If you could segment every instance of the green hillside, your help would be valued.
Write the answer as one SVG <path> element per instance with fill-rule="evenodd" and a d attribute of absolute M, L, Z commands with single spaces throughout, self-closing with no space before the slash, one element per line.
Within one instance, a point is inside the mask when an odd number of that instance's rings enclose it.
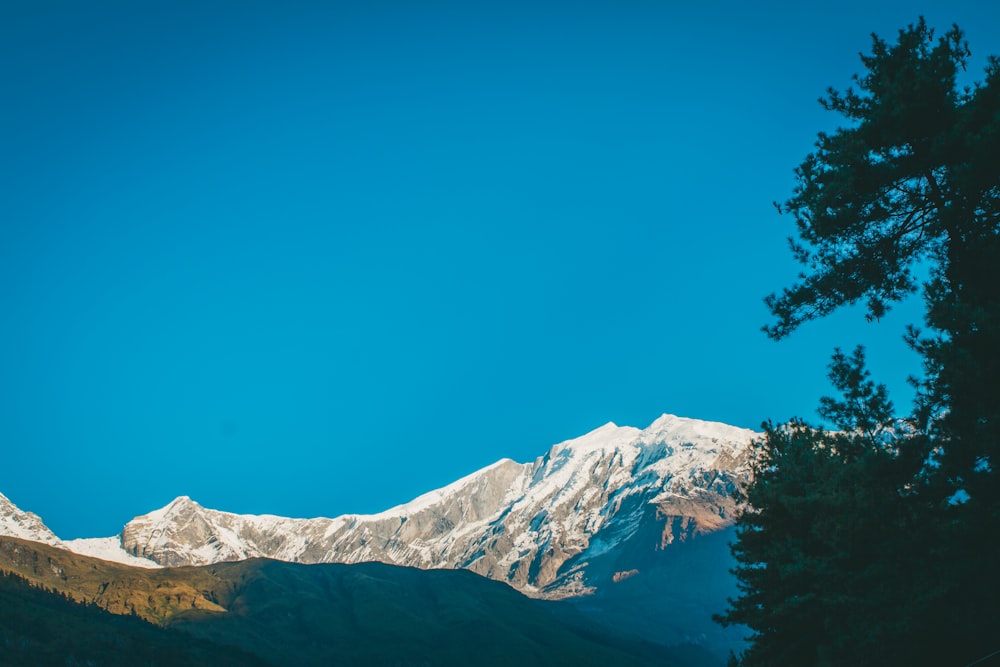
<path fill-rule="evenodd" d="M 115 615 L 94 606 L 75 603 L 59 594 L 37 588 L 18 575 L 0 572 L 0 665 L 7 667 L 30 667 L 87 665 L 91 667 L 171 667 L 175 665 L 188 665 L 194 667 L 267 667 L 265 662 L 242 651 L 185 636 L 176 631 L 161 628 L 134 617 Z"/>
<path fill-rule="evenodd" d="M 689 653 L 673 653 L 639 641 L 627 643 L 610 639 L 593 626 L 568 625 L 537 603 L 505 585 L 462 570 L 420 570 L 373 563 L 350 565 L 303 565 L 258 559 L 210 566 L 145 570 L 85 557 L 45 545 L 0 537 L 0 568 L 69 597 L 116 613 L 136 616 L 168 629 L 185 633 L 183 644 L 192 636 L 219 645 L 251 653 L 274 665 L 520 665 L 637 665 L 690 665 L 705 664 Z"/>

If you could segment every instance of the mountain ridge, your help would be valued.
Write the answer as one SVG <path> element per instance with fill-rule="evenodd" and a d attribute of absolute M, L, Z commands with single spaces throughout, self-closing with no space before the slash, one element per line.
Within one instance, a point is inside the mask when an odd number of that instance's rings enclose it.
<path fill-rule="evenodd" d="M 376 514 L 347 514 L 331 518 L 294 519 L 269 515 L 242 515 L 205 508 L 184 495 L 164 507 L 129 521 L 121 533 L 121 545 L 128 554 L 167 566 L 204 564 L 261 557 L 304 563 L 377 561 L 429 569 L 464 568 L 507 583 L 530 596 L 556 598 L 582 594 L 592 587 L 585 577 L 585 561 L 637 530 L 628 521 L 641 521 L 642 507 L 652 504 L 665 509 L 663 517 L 674 517 L 661 545 L 730 525 L 735 507 L 730 492 L 747 478 L 746 445 L 756 434 L 750 430 L 664 414 L 645 429 L 608 423 L 582 436 L 558 443 L 530 464 L 503 458 L 448 485 Z"/>
<path fill-rule="evenodd" d="M 721 629 L 710 620 L 737 593 L 728 546 L 738 508 L 732 492 L 749 480 L 749 442 L 760 434 L 741 428 L 665 414 L 644 429 L 608 423 L 580 437 L 558 442 L 529 464 L 503 458 L 454 482 L 379 513 L 305 519 L 228 513 L 204 507 L 188 496 L 179 496 L 163 507 L 129 521 L 117 536 L 60 541 L 35 516 L 0 502 L 0 534 L 33 525 L 41 541 L 55 539 L 59 547 L 84 555 L 151 568 L 218 564 L 260 558 L 307 564 L 380 562 L 424 569 L 463 569 L 507 584 L 523 594 L 562 606 L 624 634 L 661 644 L 691 643 L 704 645 L 723 657 L 732 649 L 739 650 L 742 629 Z"/>
<path fill-rule="evenodd" d="M 731 525 L 736 508 L 730 493 L 747 479 L 746 446 L 756 434 L 748 429 L 665 414 L 643 429 L 609 422 L 581 436 L 556 443 L 533 462 L 522 464 L 505 457 L 449 484 L 378 513 L 300 519 L 267 514 L 238 514 L 206 508 L 184 494 L 165 506 L 134 518 L 114 537 L 61 541 L 33 514 L 21 512 L 5 498 L 0 502 L 0 533 L 58 545 L 78 553 L 146 567 L 212 564 L 261 557 L 304 563 L 376 561 L 431 569 L 464 568 L 507 583 L 529 596 L 555 599 L 588 593 L 598 583 L 587 579 L 587 562 L 637 533 L 640 522 L 649 520 L 645 506 L 655 506 L 663 528 L 659 548 Z"/>

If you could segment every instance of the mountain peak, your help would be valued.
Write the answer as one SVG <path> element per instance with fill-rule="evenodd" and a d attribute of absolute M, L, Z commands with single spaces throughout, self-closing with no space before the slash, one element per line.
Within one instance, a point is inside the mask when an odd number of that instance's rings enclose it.
<path fill-rule="evenodd" d="M 202 506 L 187 495 L 182 495 L 177 497 L 163 509 L 171 509 L 176 510 L 188 508 L 202 508 Z"/>
<path fill-rule="evenodd" d="M 577 453 L 606 449 L 613 449 L 635 439 L 641 432 L 638 428 L 627 426 L 622 427 L 610 421 L 605 424 L 579 437 L 561 442 L 551 448 L 552 453 L 557 453 L 562 451 L 579 452 Z"/>
<path fill-rule="evenodd" d="M 201 505 L 194 501 L 188 495 L 182 495 L 177 497 L 165 506 L 136 518 L 139 519 L 143 518 L 155 523 L 163 521 L 179 514 L 189 513 L 193 511 L 197 511 L 205 509 Z"/>
<path fill-rule="evenodd" d="M 19 508 L 5 496 L 0 493 L 0 534 L 58 546 L 62 541 L 46 526 L 38 516 L 30 512 L 25 512 Z"/>
<path fill-rule="evenodd" d="M 644 439 L 649 438 L 680 440 L 685 439 L 692 443 L 707 439 L 743 441 L 747 442 L 758 434 L 751 430 L 733 426 L 724 423 L 700 420 L 664 413 L 651 424 L 642 431 Z"/>

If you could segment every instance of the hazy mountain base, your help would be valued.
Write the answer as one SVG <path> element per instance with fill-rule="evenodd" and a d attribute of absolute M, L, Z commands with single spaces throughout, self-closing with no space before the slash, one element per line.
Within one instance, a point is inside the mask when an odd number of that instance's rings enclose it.
<path fill-rule="evenodd" d="M 705 665 L 715 661 L 701 651 L 671 651 L 639 640 L 628 642 L 612 639 L 595 626 L 566 623 L 543 607 L 507 586 L 465 571 L 426 571 L 374 563 L 351 565 L 300 565 L 260 559 L 202 567 L 144 570 L 81 556 L 51 547 L 14 538 L 0 538 L 0 567 L 34 583 L 86 603 L 135 615 L 217 644 L 247 651 L 275 665 L 639 665 Z M 18 641 L 31 606 L 14 604 L 0 631 Z M 53 655 L 76 648 L 74 642 L 84 640 L 70 635 Z M 208 658 L 204 662 L 186 655 L 178 664 L 225 664 Z M 172 664 L 141 659 L 131 664 Z M 82 606 L 75 608 L 81 615 L 95 611 Z M 67 622 L 71 628 L 85 622 L 74 618 Z M 72 606 L 62 612 L 74 614 Z"/>
<path fill-rule="evenodd" d="M 743 627 L 724 628 L 712 621 L 712 615 L 724 611 L 728 599 L 738 594 L 736 578 L 728 572 L 735 564 L 728 547 L 735 535 L 732 527 L 672 543 L 668 549 L 655 551 L 649 547 L 649 542 L 658 539 L 653 522 L 644 522 L 647 530 L 636 535 L 616 549 L 591 560 L 588 570 L 596 591 L 591 595 L 546 603 L 549 609 L 567 623 L 580 616 L 625 639 L 650 642 L 671 647 L 689 645 L 711 654 L 718 664 L 724 664 L 731 650 L 737 654 L 745 648 L 744 638 L 749 631 Z"/>
<path fill-rule="evenodd" d="M 463 571 L 426 571 L 368 563 L 346 566 L 303 566 L 270 561 L 248 562 L 240 592 L 229 615 L 185 614 L 171 625 L 202 637 L 242 646 L 279 664 L 328 664 L 335 659 L 347 664 L 436 665 L 605 665 L 703 664 L 676 660 L 672 654 L 642 642 L 615 642 L 596 629 L 589 633 L 567 626 L 536 603 L 506 586 Z M 296 661 L 287 660 L 287 645 L 300 649 Z M 229 571 L 242 565 L 224 566 Z"/>

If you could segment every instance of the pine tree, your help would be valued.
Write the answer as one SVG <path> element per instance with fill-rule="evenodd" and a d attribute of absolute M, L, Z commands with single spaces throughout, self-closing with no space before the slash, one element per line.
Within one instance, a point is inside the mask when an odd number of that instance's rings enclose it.
<path fill-rule="evenodd" d="M 905 338 L 923 357 L 923 376 L 912 379 L 919 395 L 908 420 L 893 420 L 885 390 L 868 379 L 863 352 L 835 354 L 830 376 L 843 398 L 822 400 L 820 413 L 840 430 L 828 433 L 797 420 L 785 426 L 766 425 L 734 548 L 741 594 L 720 621 L 749 625 L 753 641 L 740 662 L 745 665 L 965 664 L 1000 648 L 1000 584 L 994 570 L 1000 537 L 1000 209 L 1000 61 L 990 57 L 984 81 L 959 91 L 956 80 L 971 54 L 957 26 L 938 39 L 922 20 L 900 31 L 895 45 L 873 36 L 872 53 L 861 57 L 865 73 L 854 78 L 857 89 L 830 90 L 822 105 L 848 120 L 848 126 L 818 137 L 816 148 L 796 170 L 798 187 L 779 210 L 793 215 L 799 238 L 789 240 L 794 256 L 805 267 L 798 283 L 765 300 L 777 320 L 764 331 L 779 340 L 807 321 L 825 316 L 843 305 L 865 302 L 869 320 L 877 320 L 896 302 L 922 287 L 926 309 L 923 332 L 911 327 Z M 916 277 L 920 269 L 930 273 L 921 287 Z"/>
<path fill-rule="evenodd" d="M 764 329 L 773 338 L 782 339 L 805 321 L 824 316 L 843 305 L 865 300 L 869 319 L 879 319 L 893 304 L 919 288 L 913 272 L 917 266 L 929 267 L 932 276 L 923 286 L 928 338 L 911 329 L 908 340 L 924 355 L 926 375 L 918 381 L 922 392 L 918 416 L 924 430 L 935 430 L 940 441 L 942 493 L 963 489 L 969 496 L 998 494 L 993 462 L 1000 453 L 1000 344 L 1000 59 L 990 57 L 984 82 L 958 91 L 956 75 L 966 67 L 970 51 L 957 26 L 938 40 L 922 19 L 901 32 L 894 46 L 873 35 L 872 53 L 861 58 L 867 74 L 853 77 L 860 90 L 829 91 L 822 104 L 852 124 L 831 134 L 820 133 L 815 149 L 796 170 L 798 184 L 791 198 L 779 209 L 793 214 L 800 239 L 789 239 L 795 257 L 807 268 L 796 285 L 766 299 L 777 321 Z"/>
<path fill-rule="evenodd" d="M 896 663 L 910 627 L 909 611 L 915 608 L 918 593 L 899 559 L 912 541 L 918 518 L 900 491 L 921 467 L 920 460 L 909 455 L 912 434 L 893 416 L 886 390 L 869 379 L 862 348 L 857 348 L 851 357 L 836 351 L 829 374 L 842 399 L 823 398 L 819 413 L 839 430 L 832 432 L 813 427 L 798 419 L 783 425 L 765 424 L 765 437 L 755 445 L 754 479 L 742 499 L 749 505 L 738 521 L 734 552 L 741 595 L 719 620 L 726 624 L 743 624 L 753 630 L 752 643 L 742 660 L 744 665 L 880 665 Z"/>

